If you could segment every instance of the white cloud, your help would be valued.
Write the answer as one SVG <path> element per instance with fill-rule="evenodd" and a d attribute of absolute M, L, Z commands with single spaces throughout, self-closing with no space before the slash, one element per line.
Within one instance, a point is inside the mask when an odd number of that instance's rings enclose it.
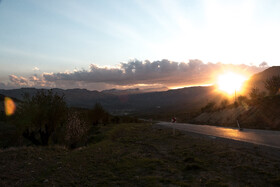
<path fill-rule="evenodd" d="M 39 71 L 40 69 L 37 67 L 35 67 L 31 70 L 35 71 Z"/>

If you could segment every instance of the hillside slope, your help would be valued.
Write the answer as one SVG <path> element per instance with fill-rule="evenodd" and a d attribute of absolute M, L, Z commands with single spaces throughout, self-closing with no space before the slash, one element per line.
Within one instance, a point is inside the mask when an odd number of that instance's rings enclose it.
<path fill-rule="evenodd" d="M 275 130 L 280 130 L 280 95 L 272 97 L 267 97 L 257 100 L 252 106 L 248 107 L 240 106 L 236 108 L 229 108 L 222 110 L 205 113 L 203 113 L 194 118 L 192 122 L 194 123 L 203 124 L 215 125 L 226 126 L 237 127 L 236 120 L 237 118 L 242 128 L 248 128 L 266 129 Z"/>
<path fill-rule="evenodd" d="M 193 133 L 188 133 L 184 134 L 177 131 L 175 137 L 172 133 L 172 130 L 146 124 L 122 124 L 110 126 L 102 126 L 99 135 L 99 142 L 94 143 L 76 150 L 68 150 L 63 147 L 56 146 L 42 147 L 31 147 L 13 148 L 4 150 L 0 150 L 0 186 L 279 186 L 280 182 L 279 176 L 280 170 L 280 151 L 276 149 L 241 143 L 234 141 L 227 141 L 218 138 L 214 139 L 207 136 L 199 136 Z"/>
<path fill-rule="evenodd" d="M 275 76 L 280 75 L 280 66 L 274 66 L 252 76 L 251 77 L 246 83 L 246 89 L 248 94 L 251 89 L 251 88 L 256 87 L 263 91 L 267 91 L 266 90 L 264 86 L 264 81 L 273 76 Z"/>

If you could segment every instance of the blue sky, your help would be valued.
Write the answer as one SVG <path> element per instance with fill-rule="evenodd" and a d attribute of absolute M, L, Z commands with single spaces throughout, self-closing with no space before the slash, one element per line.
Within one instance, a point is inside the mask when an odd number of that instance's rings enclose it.
<path fill-rule="evenodd" d="M 187 62 L 191 59 L 199 59 L 206 63 L 210 62 L 214 63 L 221 62 L 225 64 L 244 64 L 257 66 L 265 60 L 269 65 L 280 65 L 280 56 L 278 51 L 280 42 L 280 0 L 237 0 L 233 1 L 225 0 L 125 0 L 47 0 L 43 1 L 35 0 L 1 0 L 0 7 L 0 82 L 7 84 L 11 75 L 28 78 L 30 76 L 36 74 L 67 72 L 88 71 L 91 63 L 101 67 L 115 68 L 119 67 L 121 62 L 125 63 L 132 59 L 155 61 L 165 59 L 178 62 Z"/>

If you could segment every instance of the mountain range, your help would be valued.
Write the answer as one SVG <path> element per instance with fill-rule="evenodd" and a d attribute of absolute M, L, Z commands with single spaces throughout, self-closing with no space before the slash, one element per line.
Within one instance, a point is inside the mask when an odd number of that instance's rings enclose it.
<path fill-rule="evenodd" d="M 56 88 L 51 90 L 60 95 L 64 95 L 66 101 L 68 105 L 72 107 L 87 108 L 93 108 L 96 102 L 101 104 L 105 109 L 114 114 L 139 113 L 149 113 L 154 110 L 159 111 L 178 109 L 187 109 L 194 108 L 198 108 L 213 99 L 217 98 L 221 96 L 220 94 L 214 93 L 214 87 L 192 87 L 186 88 L 164 91 L 143 93 L 138 93 L 139 89 L 129 90 L 124 90 L 120 91 L 116 90 L 104 91 L 100 92 L 96 91 L 91 91 L 84 89 L 71 89 L 65 90 Z M 0 94 L 21 100 L 23 100 L 23 95 L 27 93 L 27 94 L 31 96 L 35 95 L 37 91 L 45 89 L 27 88 L 19 88 L 21 89 L 5 90 L 0 90 Z"/>
<path fill-rule="evenodd" d="M 99 103 L 107 110 L 113 114 L 147 114 L 156 113 L 158 114 L 184 112 L 191 112 L 199 109 L 203 106 L 211 101 L 219 102 L 226 97 L 221 93 L 214 91 L 217 89 L 213 86 L 199 86 L 197 87 L 190 87 L 165 91 L 143 92 L 139 89 L 119 90 L 115 89 L 100 91 L 90 91 L 86 89 L 71 89 L 65 90 L 56 88 L 52 89 L 55 93 L 65 96 L 65 100 L 69 106 L 73 107 L 88 108 L 94 108 L 95 103 Z M 280 66 L 275 66 L 269 68 L 264 71 L 254 75 L 247 81 L 247 90 L 256 86 L 263 89 L 263 81 L 274 75 L 280 75 Z M 29 88 L 19 88 L 21 89 L 5 90 L 0 90 L 0 94 L 22 100 L 24 92 L 32 96 L 38 91 L 43 89 Z"/>

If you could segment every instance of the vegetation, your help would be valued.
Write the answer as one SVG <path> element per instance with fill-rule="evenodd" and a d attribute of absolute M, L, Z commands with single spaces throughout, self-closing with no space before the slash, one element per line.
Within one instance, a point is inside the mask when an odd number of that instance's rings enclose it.
<path fill-rule="evenodd" d="M 15 122 L 17 126 L 21 131 L 23 136 L 34 144 L 37 145 L 44 145 L 44 146 L 49 144 L 50 137 L 60 128 L 64 125 L 67 119 L 67 115 L 68 109 L 63 97 L 53 93 L 50 89 L 48 92 L 41 91 L 37 92 L 37 94 L 30 98 L 28 95 L 25 95 L 24 101 L 20 104 L 19 108 L 15 117 L 16 118 Z"/>
<path fill-rule="evenodd" d="M 250 95 L 250 99 L 242 95 L 237 97 L 237 99 L 234 103 L 230 103 L 226 100 L 222 100 L 219 106 L 215 106 L 215 102 L 210 102 L 205 106 L 201 108 L 201 112 L 197 114 L 194 118 L 186 122 L 201 124 L 218 125 L 236 127 L 236 122 L 235 118 L 238 118 L 239 122 L 243 128 L 251 128 L 273 130 L 280 130 L 280 123 L 279 112 L 280 98 L 278 94 L 280 86 L 277 81 L 280 81 L 279 76 L 274 76 L 266 80 L 265 85 L 270 94 L 267 97 L 265 92 L 256 87 L 252 88 L 249 94 Z M 231 116 L 236 116 L 234 118 Z"/>
<path fill-rule="evenodd" d="M 253 87 L 250 92 L 249 94 L 251 99 L 254 100 L 256 100 L 265 96 L 266 95 L 265 92 L 262 92 L 258 89 L 260 88 L 254 87 Z"/>
<path fill-rule="evenodd" d="M 69 147 L 73 149 L 79 146 L 79 144 L 84 145 L 87 139 L 87 136 L 90 129 L 90 126 L 88 122 L 84 119 L 81 116 L 78 112 L 74 111 L 70 112 L 69 112 L 67 121 L 65 126 L 64 133 L 66 144 Z"/>
<path fill-rule="evenodd" d="M 206 107 L 205 105 L 202 109 L 201 107 L 201 112 L 210 112 L 214 111 L 216 103 L 214 102 L 210 102 L 206 104 Z"/>
<path fill-rule="evenodd" d="M 243 105 L 244 103 L 248 103 L 248 98 L 245 96 L 240 95 L 240 96 L 237 97 L 237 101 L 239 105 Z"/>
<path fill-rule="evenodd" d="M 94 105 L 93 110 L 77 108 L 69 108 L 64 101 L 64 97 L 54 93 L 50 90 L 48 91 L 38 91 L 33 97 L 29 97 L 29 95 L 25 94 L 23 102 L 20 102 L 16 113 L 12 116 L 6 116 L 4 112 L 0 113 L 2 117 L 0 119 L 1 130 L 0 145 L 1 148 L 7 148 L 13 146 L 23 146 L 34 145 L 39 146 L 56 145 L 62 145 L 73 149 L 79 147 L 84 146 L 93 141 L 92 136 L 99 131 L 100 125 L 105 125 L 112 124 L 138 122 L 137 118 L 126 116 L 113 116 L 103 109 L 103 107 L 98 103 Z"/>
<path fill-rule="evenodd" d="M 272 77 L 267 79 L 264 83 L 265 87 L 269 92 L 269 93 L 271 96 L 275 95 L 279 92 L 280 88 L 280 77 L 279 75 L 277 76 L 272 76 Z"/>
<path fill-rule="evenodd" d="M 109 120 L 109 113 L 104 110 L 101 104 L 97 103 L 96 103 L 94 107 L 90 112 L 89 115 L 90 113 L 90 117 L 92 121 L 93 126 L 94 125 L 103 124 L 105 125 L 108 124 Z"/>
<path fill-rule="evenodd" d="M 230 141 L 225 142 L 220 139 L 212 139 L 206 136 L 198 136 L 194 134 L 185 134 L 178 132 L 173 136 L 172 130 L 162 128 L 148 124 L 121 124 L 115 125 L 100 126 L 99 133 L 94 135 L 94 137 L 99 137 L 99 140 L 82 148 L 70 151 L 62 147 L 55 146 L 41 147 L 30 147 L 16 148 L 0 151 L 0 186 L 12 186 L 16 185 L 21 186 L 279 186 L 280 162 L 277 149 L 267 149 L 249 144 L 234 143 Z"/>
<path fill-rule="evenodd" d="M 229 100 L 227 99 L 225 99 L 221 101 L 220 106 L 221 109 L 225 109 L 229 104 Z"/>

